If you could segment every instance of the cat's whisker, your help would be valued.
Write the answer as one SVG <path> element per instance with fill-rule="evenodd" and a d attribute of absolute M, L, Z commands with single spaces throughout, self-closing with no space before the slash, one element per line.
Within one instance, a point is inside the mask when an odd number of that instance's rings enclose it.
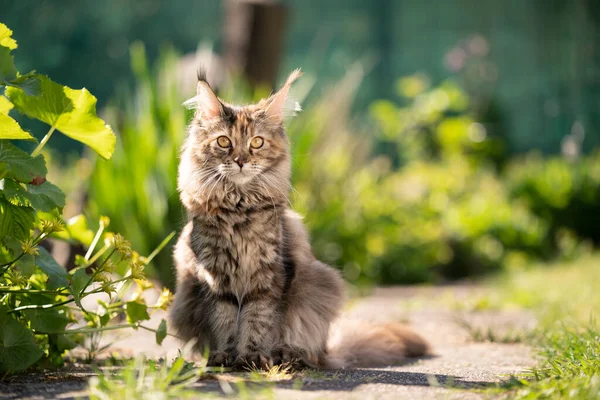
<path fill-rule="evenodd" d="M 289 204 L 291 208 L 292 206 L 292 204 L 288 196 L 282 190 L 277 187 L 277 183 L 270 180 L 268 176 L 268 175 L 265 174 L 259 175 L 268 182 L 274 188 L 282 194 Z"/>

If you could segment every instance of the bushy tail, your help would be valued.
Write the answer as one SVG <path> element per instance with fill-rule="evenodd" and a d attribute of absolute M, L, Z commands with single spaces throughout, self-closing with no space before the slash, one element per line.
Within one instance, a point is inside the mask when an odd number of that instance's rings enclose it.
<path fill-rule="evenodd" d="M 400 363 L 407 357 L 417 357 L 426 355 L 430 350 L 429 344 L 420 336 L 401 323 L 376 323 L 360 322 L 354 323 L 344 322 L 332 327 L 328 345 L 328 356 L 323 367 L 328 368 L 341 368 L 387 366 Z"/>

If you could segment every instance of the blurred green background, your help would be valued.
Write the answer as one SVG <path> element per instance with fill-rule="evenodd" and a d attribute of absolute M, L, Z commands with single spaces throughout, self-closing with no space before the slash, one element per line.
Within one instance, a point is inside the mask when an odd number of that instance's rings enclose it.
<path fill-rule="evenodd" d="M 286 11 L 282 52 L 277 65 L 280 77 L 298 66 L 306 75 L 294 90 L 305 110 L 287 125 L 293 145 L 294 188 L 291 198 L 295 208 L 306 216 L 316 255 L 342 269 L 347 279 L 359 283 L 395 283 L 434 282 L 478 275 L 507 268 L 524 268 L 533 261 L 574 258 L 591 252 L 600 239 L 600 152 L 595 150 L 600 140 L 600 3 L 590 0 L 425 1 L 292 0 L 278 3 Z M 98 98 L 102 113 L 119 135 L 115 156 L 108 162 L 89 156 L 74 168 L 63 167 L 53 180 L 70 190 L 71 208 L 94 217 L 109 215 L 112 229 L 123 233 L 144 254 L 154 248 L 171 230 L 180 229 L 185 218 L 176 189 L 177 156 L 190 115 L 180 105 L 193 91 L 195 69 L 200 60 L 214 60 L 227 51 L 226 34 L 231 27 L 224 4 L 219 0 L 21 1 L 0 2 L 0 19 L 12 29 L 19 44 L 19 70 L 35 69 L 72 88 L 88 87 Z M 232 101 L 250 101 L 268 93 L 268 85 L 248 85 L 242 75 L 233 74 L 217 84 L 221 96 Z M 164 251 L 154 262 L 154 275 L 167 284 L 173 284 L 170 251 Z M 59 166 L 77 148 L 69 140 L 53 140 L 53 161 Z M 41 134 L 35 125 L 25 122 L 34 134 Z"/>

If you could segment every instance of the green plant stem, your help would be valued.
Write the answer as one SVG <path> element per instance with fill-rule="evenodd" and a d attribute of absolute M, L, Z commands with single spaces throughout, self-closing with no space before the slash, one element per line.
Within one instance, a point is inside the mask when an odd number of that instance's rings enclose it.
<path fill-rule="evenodd" d="M 36 148 L 34 150 L 31 154 L 32 157 L 39 155 L 42 149 L 48 141 L 52 135 L 56 128 L 53 125 Z"/>
<path fill-rule="evenodd" d="M 85 285 L 81 290 L 80 293 L 80 297 L 84 292 L 89 286 L 97 275 L 102 269 L 102 268 L 106 263 L 112 256 L 116 251 L 116 249 L 113 249 L 109 255 L 104 259 L 101 265 L 96 268 L 96 269 L 90 277 Z"/>
<path fill-rule="evenodd" d="M 8 314 L 13 313 L 24 310 L 31 309 L 49 309 L 61 306 L 76 301 L 73 299 L 69 299 L 58 303 L 41 305 L 30 305 L 20 306 L 10 310 L 7 312 Z"/>
<path fill-rule="evenodd" d="M 69 330 L 54 332 L 46 332 L 36 331 L 37 334 L 65 334 L 94 333 L 106 331 L 123 329 L 130 328 L 139 328 L 156 333 L 158 330 L 144 326 L 140 324 L 122 324 L 120 325 L 114 325 L 105 327 L 93 328 L 83 328 L 79 329 Z M 171 334 L 166 334 L 173 337 L 178 338 L 178 336 Z"/>
<path fill-rule="evenodd" d="M 71 303 L 75 301 L 74 299 L 69 299 L 58 303 L 39 305 L 27 305 L 18 307 L 14 309 L 8 311 L 8 313 L 12 313 L 23 310 L 28 309 L 48 309 L 61 306 L 67 304 Z M 88 292 L 82 293 L 81 298 L 82 298 L 88 295 L 103 292 L 102 287 L 98 288 Z M 126 277 L 121 279 L 110 282 L 111 285 L 117 283 L 131 279 L 130 277 Z M 16 291 L 16 293 L 33 293 L 31 291 L 24 289 L 25 290 Z M 68 294 L 65 292 L 58 292 L 47 291 L 51 294 Z M 4 293 L 8 291 L 5 290 L 0 290 L 0 293 Z M 35 293 L 40 293 L 44 291 L 32 291 Z"/>
<path fill-rule="evenodd" d="M 154 250 L 146 259 L 145 262 L 146 265 L 150 263 L 155 256 L 164 248 L 175 235 L 177 231 L 172 231 Z"/>
<path fill-rule="evenodd" d="M 54 291 L 48 290 L 26 289 L 6 289 L 0 288 L 0 293 L 14 293 L 35 294 L 47 294 L 64 295 L 68 294 L 68 291 Z"/>
<path fill-rule="evenodd" d="M 103 221 L 102 223 L 102 219 L 100 219 L 100 225 L 98 230 L 88 250 L 85 255 L 85 260 L 89 260 L 92 255 L 93 251 L 95 248 L 103 232 L 105 227 Z"/>

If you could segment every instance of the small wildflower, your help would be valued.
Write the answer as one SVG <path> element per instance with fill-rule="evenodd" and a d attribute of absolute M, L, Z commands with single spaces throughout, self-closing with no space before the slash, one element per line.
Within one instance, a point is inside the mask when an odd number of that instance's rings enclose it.
<path fill-rule="evenodd" d="M 136 283 L 141 291 L 145 291 L 146 290 L 154 287 L 154 284 L 150 281 L 146 279 L 135 279 Z"/>
<path fill-rule="evenodd" d="M 160 295 L 155 304 L 155 307 L 165 310 L 166 310 L 168 306 L 169 306 L 173 299 L 173 295 L 171 291 L 167 288 L 163 288 L 163 289 Z"/>
<path fill-rule="evenodd" d="M 21 242 L 21 246 L 24 253 L 27 254 L 33 255 L 35 256 L 39 254 L 39 250 L 31 237 L 26 240 Z"/>
<path fill-rule="evenodd" d="M 112 273 L 116 271 L 117 265 L 111 260 L 109 259 L 105 261 L 103 267 L 102 266 L 102 271 L 108 273 Z"/>
<path fill-rule="evenodd" d="M 116 250 L 121 256 L 125 260 L 132 259 L 132 251 L 130 242 L 123 238 L 123 236 L 119 234 L 115 234 L 113 238 L 113 244 Z"/>
<path fill-rule="evenodd" d="M 129 264 L 131 265 L 131 269 L 130 276 L 134 279 L 145 279 L 144 269 L 145 265 L 139 262 L 140 261 L 136 261 Z"/>
<path fill-rule="evenodd" d="M 64 230 L 65 225 L 63 221 L 57 218 L 55 218 L 51 220 L 42 220 L 41 223 L 41 231 L 46 235 Z"/>
<path fill-rule="evenodd" d="M 111 232 L 106 232 L 103 237 L 103 240 L 106 247 L 111 246 L 114 242 L 114 240 L 115 234 Z"/>
<path fill-rule="evenodd" d="M 110 224 L 110 218 L 106 216 L 101 216 L 99 220 L 102 227 L 105 228 L 109 226 Z"/>
<path fill-rule="evenodd" d="M 27 283 L 27 279 L 18 269 L 14 268 L 11 268 L 5 275 L 7 279 L 11 282 L 11 285 L 16 286 L 25 286 Z"/>

